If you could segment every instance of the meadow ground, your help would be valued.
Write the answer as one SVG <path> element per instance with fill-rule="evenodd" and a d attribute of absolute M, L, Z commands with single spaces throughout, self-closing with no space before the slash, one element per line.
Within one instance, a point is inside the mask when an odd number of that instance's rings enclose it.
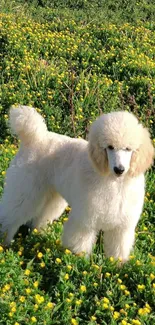
<path fill-rule="evenodd" d="M 0 7 L 1 44 L 0 49 L 1 84 L 0 123 L 0 194 L 2 194 L 6 170 L 19 145 L 18 140 L 11 136 L 7 124 L 9 107 L 18 103 L 34 106 L 45 117 L 49 130 L 73 136 L 87 138 L 89 126 L 99 113 L 114 110 L 131 110 L 149 129 L 155 144 L 154 116 L 155 112 L 155 8 L 154 1 L 112 1 L 80 1 L 38 1 L 39 5 L 30 1 L 1 1 Z M 50 325 L 77 325 L 99 325 L 155 324 L 155 220 L 154 211 L 155 205 L 154 178 L 153 169 L 146 174 L 146 192 L 144 210 L 136 231 L 135 247 L 127 264 L 119 269 L 117 260 L 105 258 L 102 243 L 104 234 L 100 234 L 90 260 L 80 256 L 75 256 L 68 250 L 62 249 L 60 241 L 63 223 L 67 221 L 70 210 L 69 206 L 60 220 L 39 233 L 36 229 L 25 237 L 22 228 L 10 249 L 5 249 L 0 243 L 0 325 L 23 325 L 27 324 Z"/>

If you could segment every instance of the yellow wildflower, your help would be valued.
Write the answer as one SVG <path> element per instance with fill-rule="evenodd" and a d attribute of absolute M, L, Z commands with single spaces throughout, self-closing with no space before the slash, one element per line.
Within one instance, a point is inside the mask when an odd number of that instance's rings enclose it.
<path fill-rule="evenodd" d="M 138 320 L 137 319 L 133 319 L 132 322 L 132 324 L 137 325 L 141 325 L 141 322 Z"/>
<path fill-rule="evenodd" d="M 119 318 L 120 317 L 120 313 L 116 311 L 115 311 L 113 315 L 113 317 L 115 320 Z"/>
<path fill-rule="evenodd" d="M 141 284 L 137 285 L 137 289 L 140 291 L 141 291 L 145 289 L 145 285 L 144 284 L 140 285 Z"/>
<path fill-rule="evenodd" d="M 38 252 L 37 256 L 40 260 L 43 256 L 44 255 L 40 252 Z"/>
<path fill-rule="evenodd" d="M 54 305 L 54 303 L 50 302 L 48 302 L 46 306 L 48 309 L 53 309 Z"/>
<path fill-rule="evenodd" d="M 67 272 L 64 277 L 65 280 L 68 280 L 69 278 L 69 274 Z"/>
<path fill-rule="evenodd" d="M 43 262 L 40 263 L 41 268 L 44 268 L 45 267 L 45 263 Z"/>
<path fill-rule="evenodd" d="M 71 324 L 74 325 L 78 325 L 78 323 L 76 319 L 74 318 L 71 319 Z"/>
<path fill-rule="evenodd" d="M 24 273 L 25 275 L 29 276 L 31 272 L 29 269 L 26 269 Z"/>
<path fill-rule="evenodd" d="M 59 258 L 56 258 L 56 262 L 59 264 L 63 263 L 61 262 L 63 261 Z"/>
<path fill-rule="evenodd" d="M 4 247 L 0 246 L 0 253 L 2 253 L 4 249 L 2 248 Z"/>
<path fill-rule="evenodd" d="M 86 292 L 86 286 L 82 285 L 80 287 L 80 291 L 82 292 Z"/>
<path fill-rule="evenodd" d="M 25 297 L 24 296 L 20 296 L 19 300 L 20 302 L 24 302 L 25 301 Z"/>
<path fill-rule="evenodd" d="M 109 299 L 106 297 L 104 297 L 103 300 L 103 302 L 109 304 Z"/>
<path fill-rule="evenodd" d="M 35 316 L 33 316 L 32 315 L 31 320 L 33 323 L 37 322 L 37 320 Z"/>
<path fill-rule="evenodd" d="M 36 303 L 39 304 L 43 303 L 44 301 L 44 297 L 38 294 L 36 294 L 35 297 Z"/>
<path fill-rule="evenodd" d="M 79 306 L 82 304 L 82 300 L 80 299 L 78 300 L 76 300 L 75 303 L 78 307 Z"/>
<path fill-rule="evenodd" d="M 37 282 L 36 280 L 33 284 L 34 287 L 37 288 L 39 284 L 38 280 Z"/>
<path fill-rule="evenodd" d="M 25 290 L 27 294 L 30 294 L 31 293 L 31 289 L 30 288 L 26 288 Z"/>
<path fill-rule="evenodd" d="M 65 249 L 65 254 L 69 254 L 67 255 L 71 254 L 71 251 L 69 249 Z"/>
<path fill-rule="evenodd" d="M 96 320 L 96 317 L 95 316 L 91 316 L 91 320 L 94 321 Z"/>

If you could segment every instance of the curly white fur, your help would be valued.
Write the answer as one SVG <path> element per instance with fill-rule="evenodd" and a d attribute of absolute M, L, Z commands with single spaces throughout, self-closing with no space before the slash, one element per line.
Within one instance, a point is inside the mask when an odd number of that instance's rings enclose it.
<path fill-rule="evenodd" d="M 152 165 L 154 150 L 147 130 L 142 127 L 134 116 L 127 112 L 115 112 L 103 115 L 92 124 L 88 142 L 81 139 L 75 139 L 48 131 L 43 119 L 35 109 L 24 106 L 17 107 L 10 110 L 10 119 L 11 129 L 21 138 L 21 145 L 19 151 L 11 163 L 6 176 L 6 183 L 3 196 L 0 205 L 0 222 L 2 226 L 2 231 L 7 233 L 6 243 L 10 243 L 19 226 L 32 219 L 33 227 L 42 227 L 49 221 L 59 218 L 68 204 L 72 207 L 69 221 L 65 224 L 62 238 L 64 246 L 69 248 L 75 253 L 85 252 L 90 254 L 98 232 L 102 229 L 104 233 L 104 246 L 106 255 L 127 260 L 134 241 L 134 231 L 142 211 L 144 196 L 144 171 Z M 117 173 L 113 170 L 117 167 Z"/>

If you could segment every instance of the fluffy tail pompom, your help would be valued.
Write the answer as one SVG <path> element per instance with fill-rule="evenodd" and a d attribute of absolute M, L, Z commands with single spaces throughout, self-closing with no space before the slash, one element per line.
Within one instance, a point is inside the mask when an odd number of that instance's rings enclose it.
<path fill-rule="evenodd" d="M 16 134 L 23 143 L 28 144 L 33 143 L 36 141 L 42 141 L 47 131 L 47 128 L 45 122 L 43 118 L 34 108 L 20 105 L 21 106 L 15 107 L 11 107 L 10 112 L 10 116 L 9 121 L 11 129 L 13 134 Z"/>

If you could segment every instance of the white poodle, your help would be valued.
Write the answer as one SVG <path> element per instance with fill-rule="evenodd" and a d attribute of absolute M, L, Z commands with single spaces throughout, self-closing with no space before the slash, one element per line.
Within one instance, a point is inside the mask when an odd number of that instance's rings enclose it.
<path fill-rule="evenodd" d="M 19 136 L 21 143 L 19 151 L 11 163 L 6 176 L 6 183 L 3 196 L 0 205 L 0 220 L 3 232 L 7 232 L 6 243 L 9 244 L 17 230 L 22 225 L 32 219 L 33 227 L 41 227 L 49 221 L 59 218 L 68 204 L 72 207 L 68 222 L 64 226 L 62 240 L 64 246 L 69 248 L 75 253 L 85 252 L 90 254 L 99 229 L 104 231 L 104 247 L 106 255 L 122 258 L 123 262 L 127 260 L 134 241 L 135 228 L 142 212 L 144 197 L 144 172 L 153 164 L 154 149 L 151 143 L 149 132 L 141 125 L 133 114 L 126 112 L 113 112 L 100 116 L 91 126 L 88 142 L 81 139 L 75 139 L 48 131 L 43 119 L 35 109 L 24 106 L 17 107 L 10 110 L 10 123 L 12 131 Z"/>

